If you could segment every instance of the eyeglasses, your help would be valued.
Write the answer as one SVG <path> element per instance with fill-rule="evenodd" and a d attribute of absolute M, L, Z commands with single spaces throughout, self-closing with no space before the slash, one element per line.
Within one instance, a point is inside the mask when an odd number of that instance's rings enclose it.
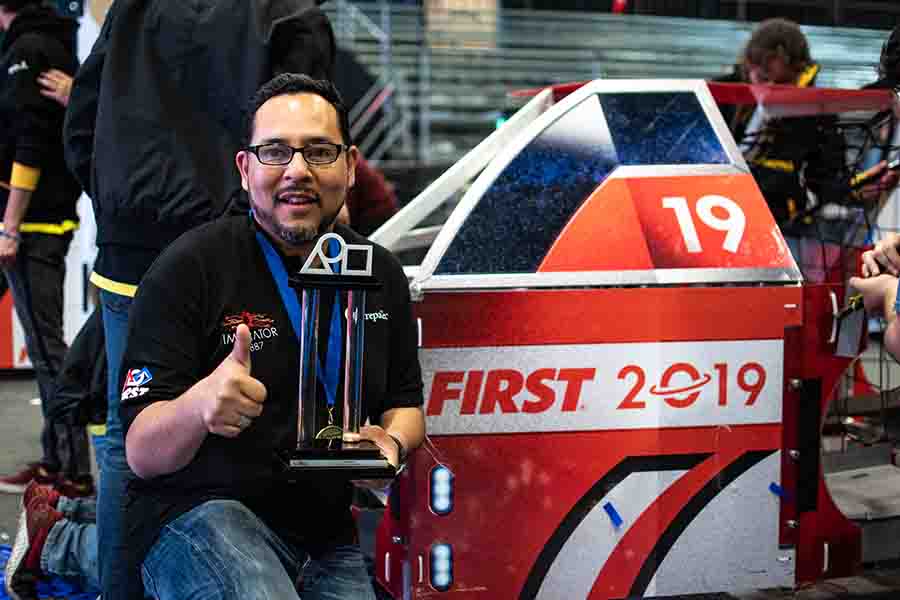
<path fill-rule="evenodd" d="M 320 166 L 332 164 L 337 160 L 343 150 L 348 149 L 346 145 L 323 142 L 310 144 L 300 147 L 294 147 L 278 142 L 246 147 L 246 150 L 254 154 L 263 165 L 282 166 L 289 164 L 293 159 L 295 153 L 301 153 L 305 161 L 310 165 Z"/>

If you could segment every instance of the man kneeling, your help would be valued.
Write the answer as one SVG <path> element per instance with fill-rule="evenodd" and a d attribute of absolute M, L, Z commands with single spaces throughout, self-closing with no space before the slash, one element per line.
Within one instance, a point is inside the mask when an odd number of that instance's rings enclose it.
<path fill-rule="evenodd" d="M 303 573 L 302 598 L 374 598 L 350 513 L 351 487 L 349 482 L 317 478 L 291 483 L 279 475 L 274 455 L 296 443 L 300 346 L 273 271 L 297 272 L 323 233 L 334 231 L 351 244 L 373 244 L 334 221 L 353 182 L 358 151 L 350 142 L 347 112 L 332 84 L 286 73 L 265 84 L 250 103 L 249 145 L 235 156 L 244 189 L 249 193 L 253 214 L 220 220 L 187 233 L 160 256 L 143 280 L 133 305 L 123 366 L 122 420 L 125 427 L 128 464 L 140 478 L 131 485 L 125 503 L 127 531 L 133 551 L 128 564 L 140 568 L 146 593 L 162 600 L 197 598 L 299 598 L 295 583 L 308 556 L 312 563 Z M 385 312 L 389 319 L 367 322 L 362 400 L 371 425 L 360 430 L 395 464 L 424 439 L 421 374 L 406 277 L 400 264 L 384 247 L 373 247 L 373 273 L 384 287 L 369 295 L 368 310 Z M 319 321 L 328 324 L 334 307 L 324 294 Z M 321 365 L 331 350 L 320 348 Z"/>

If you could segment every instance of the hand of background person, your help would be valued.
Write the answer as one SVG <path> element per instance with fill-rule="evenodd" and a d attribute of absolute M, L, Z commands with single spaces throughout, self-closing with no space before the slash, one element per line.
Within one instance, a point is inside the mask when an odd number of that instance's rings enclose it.
<path fill-rule="evenodd" d="M 253 419 L 261 415 L 267 394 L 264 384 L 251 376 L 250 331 L 246 324 L 241 324 L 236 328 L 233 350 L 206 379 L 209 392 L 203 396 L 203 404 L 200 408 L 200 414 L 204 424 L 209 432 L 231 438 L 235 437 L 250 425 Z"/>
<path fill-rule="evenodd" d="M 897 289 L 898 278 L 892 275 L 884 274 L 866 278 L 851 277 L 849 281 L 849 285 L 863 296 L 864 305 L 867 312 L 876 314 L 880 317 L 882 311 L 892 307 L 893 302 L 890 302 L 891 306 L 886 307 L 885 299 Z"/>
<path fill-rule="evenodd" d="M 877 177 L 877 179 L 859 189 L 857 193 L 864 201 L 868 202 L 876 200 L 884 193 L 895 188 L 900 180 L 900 175 L 897 171 L 887 169 L 887 161 L 883 161 L 866 172 L 867 176 Z"/>
<path fill-rule="evenodd" d="M 40 93 L 44 96 L 53 99 L 64 107 L 68 105 L 70 95 L 72 86 L 73 78 L 65 73 L 56 69 L 51 69 L 40 74 L 37 80 L 41 88 Z"/>
<path fill-rule="evenodd" d="M 879 183 L 882 191 L 886 191 L 891 190 L 897 187 L 898 183 L 900 183 L 900 172 L 893 170 L 887 170 L 887 168 Z"/>
<path fill-rule="evenodd" d="M 7 268 L 12 267 L 16 260 L 19 249 L 19 241 L 10 237 L 4 236 L 0 236 L 0 267 Z"/>
<path fill-rule="evenodd" d="M 876 243 L 873 249 L 863 253 L 861 272 L 863 277 L 873 277 L 881 274 L 884 272 L 894 275 L 900 274 L 900 253 L 898 253 L 898 246 L 900 246 L 900 234 L 894 233 L 889 233 L 883 239 Z"/>

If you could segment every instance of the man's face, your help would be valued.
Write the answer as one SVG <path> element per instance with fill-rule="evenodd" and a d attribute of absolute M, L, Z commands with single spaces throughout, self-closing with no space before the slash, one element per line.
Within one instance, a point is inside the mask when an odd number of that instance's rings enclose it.
<path fill-rule="evenodd" d="M 280 166 L 262 164 L 252 152 L 242 151 L 237 154 L 236 160 L 241 176 L 243 188 L 248 192 L 257 222 L 288 251 L 305 249 L 320 234 L 329 231 L 345 200 L 349 188 L 353 185 L 358 152 L 354 146 L 340 154 L 335 162 L 327 165 L 309 165 L 300 152 L 296 152 L 289 164 Z M 336 110 L 327 100 L 315 94 L 302 93 L 277 96 L 264 103 L 257 111 L 251 145 L 281 143 L 297 148 L 320 142 L 343 144 Z"/>

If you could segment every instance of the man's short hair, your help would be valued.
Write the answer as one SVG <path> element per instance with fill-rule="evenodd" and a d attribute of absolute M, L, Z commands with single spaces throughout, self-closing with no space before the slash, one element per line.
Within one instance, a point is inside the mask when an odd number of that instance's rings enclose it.
<path fill-rule="evenodd" d="M 0 0 L 0 8 L 6 9 L 7 11 L 14 12 L 18 12 L 28 6 L 38 6 L 42 4 L 43 0 Z"/>
<path fill-rule="evenodd" d="M 892 32 L 888 39 L 883 46 L 879 63 L 879 76 L 883 79 L 890 80 L 894 86 L 900 83 L 900 26 L 898 26 Z"/>
<path fill-rule="evenodd" d="M 318 95 L 330 103 L 337 111 L 342 142 L 347 145 L 352 145 L 348 111 L 339 92 L 331 81 L 314 79 L 304 74 L 290 73 L 285 73 L 275 77 L 261 86 L 249 102 L 245 132 L 247 145 L 251 142 L 254 130 L 256 113 L 265 102 L 277 96 L 306 93 Z"/>
<path fill-rule="evenodd" d="M 744 52 L 744 58 L 749 64 L 762 65 L 771 55 L 780 55 L 789 66 L 799 67 L 812 62 L 808 41 L 799 26 L 795 23 L 786 19 L 775 18 L 764 21 L 757 26 L 746 45 Z"/>

